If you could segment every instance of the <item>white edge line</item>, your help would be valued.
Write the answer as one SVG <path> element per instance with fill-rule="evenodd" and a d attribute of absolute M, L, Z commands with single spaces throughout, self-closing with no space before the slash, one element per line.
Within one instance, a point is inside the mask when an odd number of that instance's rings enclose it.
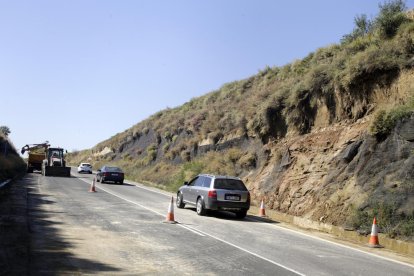
<path fill-rule="evenodd" d="M 292 232 L 301 235 L 321 241 L 339 246 L 345 248 L 352 250 L 369 255 L 373 257 L 375 257 L 389 261 L 414 268 L 414 265 L 404 262 L 396 260 L 369 252 L 346 245 L 336 242 L 325 239 L 315 236 L 310 235 L 299 231 L 287 228 L 277 225 L 269 223 L 265 223 L 273 227 L 276 227 L 283 230 Z M 248 220 L 259 222 L 263 222 L 263 221 L 253 218 L 248 218 Z"/>
<path fill-rule="evenodd" d="M 286 228 L 276 225 L 271 225 L 278 227 L 278 228 L 286 230 L 311 238 L 321 241 L 336 245 L 362 253 L 385 260 L 389 261 L 414 268 L 414 265 L 404 262 L 396 260 L 369 252 L 338 243 L 333 241 L 328 240 L 318 237 L 314 236 L 298 231 Z M 147 188 L 140 185 L 139 186 L 135 184 L 134 185 L 138 188 L 139 188 L 167 196 L 172 196 L 165 193 Z M 263 222 L 259 220 L 254 218 L 247 218 L 249 219 L 258 222 Z M 195 230 L 198 231 L 200 230 Z"/>
<path fill-rule="evenodd" d="M 342 244 L 311 235 L 295 230 L 276 225 L 267 223 L 268 224 L 274 227 L 295 233 L 301 235 L 321 241 L 332 244 L 362 253 L 385 260 L 393 262 L 402 265 L 408 266 L 414 268 L 414 265 L 404 262 L 396 260 L 369 252 Z M 146 188 L 133 184 L 135 187 L 146 190 L 156 193 L 164 195 L 170 197 L 165 193 Z M 190 229 L 190 227 L 179 224 L 180 226 L 189 230 L 193 232 L 198 231 L 204 234 L 216 238 L 199 230 Z M 146 207 L 131 201 L 124 199 L 143 208 L 163 216 L 163 215 L 157 212 Z M 253 218 L 248 218 L 246 219 L 258 222 L 262 222 L 263 221 Z M 88 182 L 84 179 L 78 178 L 86 182 Z M 111 193 L 106 190 L 106 192 Z M 254 252 L 250 254 L 255 254 Z M 245 249 L 240 248 L 241 250 Z M 294 271 L 295 273 L 299 272 Z M 236 247 L 238 246 L 232 245 Z M 271 260 L 268 261 L 272 262 Z"/>
<path fill-rule="evenodd" d="M 271 225 L 285 230 L 289 231 L 311 238 L 321 241 L 340 246 L 349 249 L 375 257 L 376 257 L 389 261 L 399 264 L 408 266 L 414 268 L 414 265 L 413 265 L 409 263 L 403 262 L 386 257 L 369 252 L 359 249 L 355 248 L 342 244 L 332 241 L 328 240 L 318 237 L 314 236 L 298 231 L 292 229 L 286 228 L 276 225 Z M 167 196 L 171 196 L 165 193 L 140 186 L 139 186 L 135 184 L 136 187 L 139 188 Z M 247 218 L 251 220 L 258 222 L 263 222 L 259 220 L 254 218 Z"/>
<path fill-rule="evenodd" d="M 154 213 L 163 217 L 164 217 L 164 215 L 152 209 L 142 205 L 138 203 L 127 199 L 104 188 L 100 187 L 98 188 L 114 196 L 133 204 L 138 206 L 144 209 Z M 179 223 L 177 224 L 180 226 L 188 230 L 201 236 L 205 236 L 205 235 L 199 232 L 198 231 L 198 230 L 192 228 Z M 78 178 L 79 179 L 87 183 L 88 183 L 87 180 L 82 179 Z"/>
<path fill-rule="evenodd" d="M 222 239 L 207 233 L 200 230 L 196 230 L 212 238 L 227 244 L 229 245 L 245 252 L 259 258 L 275 265 L 283 268 L 287 270 L 302 276 L 304 276 L 306 275 L 295 270 L 285 266 L 281 264 L 271 260 L 256 253 L 250 251 L 234 244 L 226 241 Z"/>
<path fill-rule="evenodd" d="M 199 235 L 204 237 L 205 235 L 200 231 L 196 229 L 190 227 L 183 224 L 178 223 L 180 224 L 177 225 L 186 229 Z"/>
<path fill-rule="evenodd" d="M 155 193 L 160 194 L 165 196 L 170 197 L 174 195 L 173 193 L 169 194 L 168 194 L 165 192 L 158 191 L 144 187 L 141 185 L 135 184 L 131 184 L 140 189 L 142 189 Z"/>
<path fill-rule="evenodd" d="M 98 187 L 99 189 L 104 191 L 112 195 L 124 200 L 128 202 L 136 205 L 142 208 L 150 211 L 161 216 L 165 216 L 160 213 L 159 212 L 152 209 L 144 206 L 138 203 L 122 197 L 121 196 L 110 191 L 102 187 Z M 83 179 L 77 178 L 79 179 L 89 184 L 89 181 Z"/>

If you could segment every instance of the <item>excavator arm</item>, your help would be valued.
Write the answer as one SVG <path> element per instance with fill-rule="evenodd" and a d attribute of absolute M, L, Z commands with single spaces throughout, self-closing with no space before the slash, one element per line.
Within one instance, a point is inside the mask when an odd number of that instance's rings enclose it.
<path fill-rule="evenodd" d="M 45 143 L 35 144 L 29 144 L 24 146 L 21 150 L 21 154 L 23 154 L 27 151 L 35 151 L 43 148 L 45 152 L 49 146 L 50 146 L 48 141 L 43 142 Z"/>

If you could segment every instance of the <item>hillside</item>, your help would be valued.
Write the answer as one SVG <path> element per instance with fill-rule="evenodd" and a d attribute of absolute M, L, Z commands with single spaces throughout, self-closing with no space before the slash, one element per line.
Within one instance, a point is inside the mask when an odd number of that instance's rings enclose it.
<path fill-rule="evenodd" d="M 25 172 L 26 166 L 23 160 L 19 155 L 13 145 L 9 142 L 8 138 L 4 134 L 0 133 L 0 183 L 5 180 L 14 178 L 16 176 Z"/>
<path fill-rule="evenodd" d="M 355 17 L 355 29 L 338 44 L 319 49 L 304 58 L 281 67 L 268 67 L 248 79 L 225 84 L 218 90 L 192 100 L 179 107 L 164 110 L 99 144 L 89 150 L 73 153 L 68 157 L 72 165 L 88 160 L 97 168 L 103 164 L 116 164 L 125 169 L 128 178 L 173 190 L 200 172 L 240 176 L 245 181 L 255 201 L 265 200 L 268 207 L 285 213 L 361 230 L 366 230 L 373 214 L 378 215 L 387 234 L 413 239 L 414 221 L 414 25 L 412 12 L 406 13 L 400 0 L 381 5 L 379 15 L 370 22 L 363 16 Z"/>

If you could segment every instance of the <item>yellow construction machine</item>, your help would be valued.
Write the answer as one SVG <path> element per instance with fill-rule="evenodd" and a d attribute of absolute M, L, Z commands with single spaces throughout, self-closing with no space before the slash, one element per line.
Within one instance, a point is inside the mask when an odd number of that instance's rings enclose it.
<path fill-rule="evenodd" d="M 34 169 L 41 171 L 44 176 L 63 176 L 70 177 L 70 167 L 67 167 L 64 157 L 64 149 L 60 148 L 51 148 L 47 141 L 44 143 L 27 145 L 22 148 L 21 153 L 24 154 L 27 150 L 28 154 L 27 172 L 32 173 Z"/>
<path fill-rule="evenodd" d="M 27 151 L 28 152 L 27 171 L 29 173 L 33 173 L 34 170 L 38 170 L 39 172 L 42 168 L 42 163 L 45 158 L 47 149 L 48 149 L 50 145 L 49 145 L 47 141 L 45 142 L 46 143 L 25 145 L 21 150 L 21 154 L 23 154 Z"/>

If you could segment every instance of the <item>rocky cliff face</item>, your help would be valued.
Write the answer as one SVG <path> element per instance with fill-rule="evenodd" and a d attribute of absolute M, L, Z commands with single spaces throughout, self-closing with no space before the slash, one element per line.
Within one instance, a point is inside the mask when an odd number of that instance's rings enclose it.
<path fill-rule="evenodd" d="M 414 214 L 414 115 L 399 122 L 388 137 L 381 141 L 368 133 L 369 126 L 374 116 L 373 112 L 377 106 L 385 106 L 400 103 L 409 98 L 414 88 L 414 72 L 405 72 L 390 85 L 372 88 L 366 99 L 357 100 L 351 104 L 350 99 L 336 97 L 336 117 L 350 117 L 334 124 L 329 123 L 331 116 L 328 107 L 322 102 L 315 117 L 314 126 L 309 134 L 301 135 L 291 135 L 277 141 L 270 142 L 267 146 L 270 150 L 269 161 L 259 170 L 251 172 L 244 178 L 250 186 L 256 199 L 264 199 L 268 207 L 282 212 L 338 225 L 346 224 L 350 214 L 355 209 L 363 210 L 366 206 L 387 203 L 393 205 L 397 213 Z"/>
<path fill-rule="evenodd" d="M 414 201 L 412 182 L 414 178 L 414 115 L 399 123 L 390 136 L 381 142 L 367 133 L 369 118 L 364 118 L 350 124 L 337 124 L 317 130 L 304 136 L 290 138 L 273 144 L 269 162 L 261 171 L 251 173 L 245 178 L 251 187 L 255 198 L 264 198 L 270 208 L 290 214 L 343 226 L 353 208 L 363 208 L 375 202 L 385 202 L 394 201 L 400 211 L 410 215 L 414 210 Z M 282 149 L 283 155 L 279 154 Z"/>

